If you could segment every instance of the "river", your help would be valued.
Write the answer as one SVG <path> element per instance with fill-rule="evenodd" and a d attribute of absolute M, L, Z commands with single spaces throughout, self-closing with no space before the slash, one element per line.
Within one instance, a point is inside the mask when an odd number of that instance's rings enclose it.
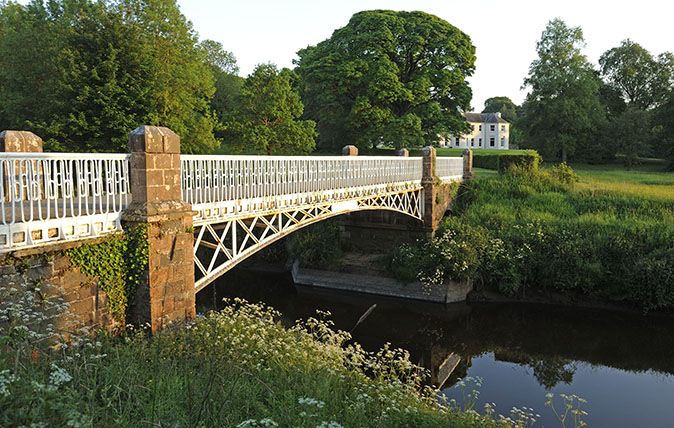
<path fill-rule="evenodd" d="M 197 309 L 202 311 L 221 306 L 223 297 L 241 297 L 253 302 L 263 302 L 282 312 L 283 322 L 288 324 L 314 315 L 316 310 L 330 311 L 337 328 L 353 332 L 354 339 L 370 350 L 376 350 L 387 342 L 409 351 L 413 361 L 435 372 L 444 357 L 453 353 L 460 357 L 460 363 L 441 388 L 446 398 L 464 402 L 463 395 L 472 389 L 457 386 L 457 378 L 482 379 L 475 408 L 481 411 L 485 403 L 496 403 L 496 412 L 507 416 L 513 406 L 531 408 L 541 416 L 536 426 L 553 427 L 561 425 L 545 402 L 546 392 L 575 394 L 587 400 L 582 408 L 590 414 L 584 418 L 590 427 L 674 427 L 674 317 L 652 316 L 605 310 L 526 304 L 465 303 L 446 305 L 428 304 L 374 296 L 322 291 L 294 286 L 289 275 L 252 273 L 237 268 L 197 295 Z M 373 305 L 377 306 L 357 327 L 357 320 Z M 557 407 L 563 406 L 558 397 Z"/>

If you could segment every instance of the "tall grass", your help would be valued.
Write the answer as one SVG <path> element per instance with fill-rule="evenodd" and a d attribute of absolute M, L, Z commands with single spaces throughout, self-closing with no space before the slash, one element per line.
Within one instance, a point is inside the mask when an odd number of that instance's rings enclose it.
<path fill-rule="evenodd" d="M 288 329 L 277 322 L 279 314 L 268 307 L 233 300 L 222 312 L 209 314 L 182 328 L 169 329 L 150 337 L 142 331 L 130 331 L 119 337 L 99 336 L 98 341 L 86 341 L 75 347 L 44 348 L 15 338 L 0 325 L 0 426 L 137 427 L 141 426 L 238 427 L 270 426 L 293 427 L 369 427 L 373 426 L 422 427 L 452 426 L 457 427 L 496 426 L 494 419 L 482 417 L 473 412 L 461 412 L 436 402 L 438 390 L 422 385 L 423 371 L 411 363 L 406 352 L 385 347 L 377 353 L 369 353 L 351 342 L 349 334 L 334 331 L 330 322 L 317 317 Z M 21 350 L 22 358 L 15 361 L 16 352 Z"/>
<path fill-rule="evenodd" d="M 662 308 L 674 309 L 674 195 L 659 197 L 648 191 L 633 191 L 618 181 L 604 181 L 609 186 L 617 186 L 623 191 L 613 191 L 601 186 L 593 186 L 582 174 L 578 183 L 574 173 L 562 166 L 548 170 L 528 170 L 516 168 L 505 174 L 479 179 L 465 185 L 455 207 L 455 216 L 446 220 L 443 227 L 469 244 L 467 250 L 446 246 L 439 254 L 447 259 L 465 259 L 465 254 L 478 253 L 475 264 L 469 267 L 480 284 L 508 295 L 525 297 L 533 292 L 561 293 L 575 299 L 590 299 L 602 302 L 618 302 L 638 307 L 645 311 Z M 420 263 L 410 269 L 417 269 L 419 279 L 429 276 L 424 264 Z M 637 186 L 664 187 L 633 183 Z M 426 258 L 431 259 L 438 254 L 429 254 Z"/>

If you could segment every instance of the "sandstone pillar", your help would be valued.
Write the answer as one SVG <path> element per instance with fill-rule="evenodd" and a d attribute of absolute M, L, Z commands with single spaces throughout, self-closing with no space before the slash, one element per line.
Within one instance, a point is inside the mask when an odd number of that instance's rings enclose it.
<path fill-rule="evenodd" d="M 474 178 L 473 167 L 473 154 L 472 149 L 466 148 L 463 153 L 463 180 L 469 180 Z"/>
<path fill-rule="evenodd" d="M 434 231 L 436 227 L 436 221 L 435 204 L 437 193 L 437 186 L 440 182 L 436 174 L 436 149 L 431 146 L 425 146 L 422 151 L 422 178 L 421 183 L 424 190 L 424 211 L 423 215 L 424 229 Z"/>
<path fill-rule="evenodd" d="M 8 130 L 0 132 L 0 152 L 43 152 L 43 143 L 42 139 L 33 133 L 28 131 L 19 131 Z"/>
<path fill-rule="evenodd" d="M 358 149 L 356 146 L 352 145 L 348 145 L 343 147 L 342 151 L 342 155 L 345 156 L 358 156 Z"/>
<path fill-rule="evenodd" d="M 191 206 L 182 201 L 180 186 L 180 137 L 166 127 L 141 126 L 130 133 L 129 138 L 132 203 L 123 215 L 124 229 L 130 231 L 146 228 L 148 244 L 148 262 L 145 276 L 135 293 L 130 316 L 132 323 L 149 323 L 153 332 L 173 322 L 195 318 L 195 303 L 192 212 Z"/>
<path fill-rule="evenodd" d="M 396 150 L 395 155 L 398 156 L 405 157 L 409 157 L 409 150 L 404 148 L 403 148 Z"/>

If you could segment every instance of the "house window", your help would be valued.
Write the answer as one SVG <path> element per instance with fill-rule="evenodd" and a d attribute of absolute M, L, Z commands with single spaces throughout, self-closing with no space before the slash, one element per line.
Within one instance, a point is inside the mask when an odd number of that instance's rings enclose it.
<path fill-rule="evenodd" d="M 482 138 L 479 138 L 478 144 L 480 148 L 481 146 L 482 148 Z"/>
<path fill-rule="evenodd" d="M 500 141 L 500 145 L 501 147 L 505 147 L 505 139 L 503 136 Z"/>
<path fill-rule="evenodd" d="M 457 146 L 461 145 L 460 144 L 460 138 L 458 137 L 456 137 L 455 144 Z"/>
<path fill-rule="evenodd" d="M 475 139 L 473 138 L 471 138 L 471 147 L 474 147 L 475 143 Z"/>
<path fill-rule="evenodd" d="M 501 131 L 504 132 L 505 132 L 505 125 L 501 125 Z"/>
<path fill-rule="evenodd" d="M 495 125 L 491 124 L 493 125 L 490 125 L 490 131 L 495 131 Z"/>
<path fill-rule="evenodd" d="M 495 145 L 495 137 L 490 137 L 490 147 L 494 147 Z"/>
<path fill-rule="evenodd" d="M 479 125 L 479 131 L 482 131 L 482 125 Z"/>

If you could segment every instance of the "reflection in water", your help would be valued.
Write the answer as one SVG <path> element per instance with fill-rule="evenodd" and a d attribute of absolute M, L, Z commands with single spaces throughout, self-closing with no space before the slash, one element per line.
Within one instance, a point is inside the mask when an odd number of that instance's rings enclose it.
<path fill-rule="evenodd" d="M 205 289 L 198 296 L 198 308 L 202 311 L 219 305 L 223 297 L 243 297 L 250 301 L 262 301 L 279 310 L 286 324 L 314 315 L 317 309 L 330 311 L 337 328 L 349 331 L 353 329 L 354 339 L 370 350 L 376 350 L 387 342 L 408 350 L 414 362 L 430 369 L 436 382 L 441 382 L 458 361 L 458 365 L 444 386 L 443 392 L 450 398 L 459 398 L 462 393 L 452 386 L 458 377 L 478 376 L 484 379 L 477 406 L 490 402 L 496 403 L 498 412 L 507 414 L 511 406 L 535 408 L 542 416 L 543 426 L 559 426 L 551 411 L 544 406 L 545 392 L 574 393 L 588 399 L 589 426 L 629 427 L 634 426 L 670 426 L 674 416 L 674 332 L 674 317 L 645 317 L 637 314 L 525 304 L 455 304 L 447 306 L 369 296 L 303 289 L 296 290 L 287 275 L 255 274 L 236 269 L 222 278 L 216 286 Z M 377 307 L 356 327 L 358 320 L 374 303 Z"/>

